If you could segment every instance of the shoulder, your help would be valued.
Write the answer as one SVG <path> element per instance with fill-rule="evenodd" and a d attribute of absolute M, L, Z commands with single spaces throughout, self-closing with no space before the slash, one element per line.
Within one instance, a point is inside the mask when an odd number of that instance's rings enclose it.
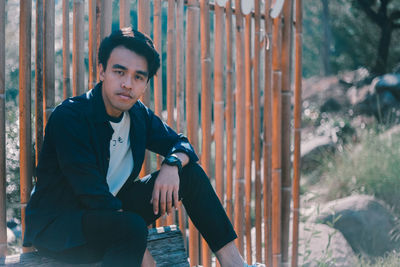
<path fill-rule="evenodd" d="M 76 121 L 77 120 L 81 120 L 87 116 L 91 110 L 91 103 L 90 92 L 76 97 L 72 97 L 68 98 L 58 105 L 53 111 L 49 120 L 49 122 L 55 123 L 58 122 L 57 124 L 61 124 L 65 122 L 69 122 L 72 120 Z"/>

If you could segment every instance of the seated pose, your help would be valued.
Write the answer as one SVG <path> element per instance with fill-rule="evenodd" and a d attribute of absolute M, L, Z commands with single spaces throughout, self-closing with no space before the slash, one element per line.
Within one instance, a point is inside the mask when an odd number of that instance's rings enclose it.
<path fill-rule="evenodd" d="M 176 133 L 159 119 L 151 110 L 138 100 L 144 93 L 151 79 L 160 67 L 160 60 L 151 40 L 143 34 L 130 28 L 115 31 L 101 42 L 98 55 L 100 83 L 83 95 L 67 99 L 54 110 L 47 123 L 44 140 L 37 169 L 37 181 L 26 210 L 26 226 L 24 246 L 33 246 L 44 255 L 68 262 L 83 263 L 102 261 L 102 266 L 155 266 L 154 260 L 146 248 L 148 230 L 147 226 L 166 213 L 171 213 L 181 200 L 189 216 L 223 266 L 241 267 L 246 266 L 233 241 L 237 237 L 228 218 L 205 173 L 197 163 L 198 158 L 187 138 Z M 137 178 L 144 159 L 146 148 L 165 157 L 160 170 L 142 179 Z"/>

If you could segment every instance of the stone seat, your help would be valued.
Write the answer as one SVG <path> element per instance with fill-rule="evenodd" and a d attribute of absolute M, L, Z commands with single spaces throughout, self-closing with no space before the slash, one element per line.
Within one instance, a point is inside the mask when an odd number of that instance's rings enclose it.
<path fill-rule="evenodd" d="M 170 225 L 172 226 L 167 226 L 149 229 L 148 242 L 148 248 L 157 263 L 157 266 L 169 267 L 189 267 L 189 265 L 182 235 L 180 231 L 176 225 Z M 0 258 L 0 266 L 15 267 L 24 267 L 22 266 L 31 267 L 35 266 L 42 267 L 51 267 L 55 266 L 66 267 L 87 267 L 91 266 L 96 267 L 101 265 L 101 262 L 90 264 L 68 264 L 60 262 L 53 259 L 44 257 L 35 252 L 12 255 Z"/>

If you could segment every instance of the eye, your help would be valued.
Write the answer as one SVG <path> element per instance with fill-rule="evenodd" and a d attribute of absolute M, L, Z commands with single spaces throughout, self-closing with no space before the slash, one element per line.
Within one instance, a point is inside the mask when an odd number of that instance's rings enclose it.
<path fill-rule="evenodd" d="M 144 77 L 141 75 L 137 75 L 136 74 L 135 79 L 140 81 L 144 80 Z"/>
<path fill-rule="evenodd" d="M 114 72 L 119 75 L 122 76 L 124 75 L 124 72 L 120 70 L 115 70 Z"/>

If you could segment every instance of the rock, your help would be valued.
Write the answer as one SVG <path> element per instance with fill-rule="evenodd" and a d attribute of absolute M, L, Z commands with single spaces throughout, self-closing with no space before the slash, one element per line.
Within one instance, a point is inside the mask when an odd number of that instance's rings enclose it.
<path fill-rule="evenodd" d="M 385 74 L 385 75 L 377 77 L 378 81 L 375 86 L 376 93 L 380 93 L 384 91 L 388 91 L 399 100 L 400 100 L 400 74 Z"/>
<path fill-rule="evenodd" d="M 323 206 L 319 216 L 310 220 L 313 222 L 329 224 L 333 224 L 333 227 L 341 232 L 353 249 L 355 253 L 367 256 L 382 256 L 386 253 L 400 247 L 400 243 L 392 241 L 390 233 L 395 225 L 395 217 L 385 205 L 383 202 L 376 200 L 373 196 L 359 195 L 355 195 L 330 202 Z"/>
<path fill-rule="evenodd" d="M 16 237 L 14 233 L 11 229 L 7 227 L 7 243 L 12 243 L 16 241 Z"/>
<path fill-rule="evenodd" d="M 302 142 L 301 147 L 301 165 L 302 171 L 306 171 L 305 172 L 314 170 L 321 162 L 321 158 L 326 156 L 327 153 L 333 153 L 335 149 L 335 144 L 331 137 L 327 136 L 318 136 L 308 141 Z"/>
<path fill-rule="evenodd" d="M 300 238 L 298 254 L 299 252 L 299 266 L 305 266 L 309 267 L 316 266 L 327 266 L 344 267 L 353 266 L 356 258 L 352 249 L 346 240 L 340 232 L 324 224 L 302 223 L 299 226 L 299 240 Z"/>

